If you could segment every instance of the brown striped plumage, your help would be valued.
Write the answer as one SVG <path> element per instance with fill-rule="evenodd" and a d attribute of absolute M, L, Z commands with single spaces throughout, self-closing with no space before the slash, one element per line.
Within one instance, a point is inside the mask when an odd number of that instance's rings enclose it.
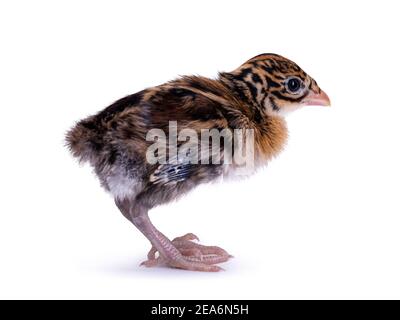
<path fill-rule="evenodd" d="M 312 104 L 328 105 L 329 101 L 315 81 L 290 60 L 274 54 L 263 54 L 250 59 L 234 71 L 220 73 L 218 79 L 211 79 L 195 76 L 185 76 L 153 88 L 149 88 L 121 99 L 97 114 L 77 123 L 75 127 L 67 133 L 66 141 L 73 155 L 81 160 L 90 162 L 104 187 L 114 195 L 116 203 L 126 218 L 133 222 L 149 239 L 160 256 L 157 260 L 151 254 L 146 265 L 151 265 L 162 260 L 170 266 L 186 269 L 210 271 L 219 270 L 215 263 L 227 260 L 229 256 L 223 251 L 215 251 L 213 259 L 200 261 L 196 255 L 186 254 L 179 241 L 183 241 L 188 246 L 193 244 L 191 236 L 171 242 L 155 229 L 148 219 L 147 212 L 154 206 L 168 202 L 187 192 L 200 183 L 211 181 L 228 173 L 226 166 L 219 164 L 188 164 L 184 165 L 162 164 L 151 164 L 146 161 L 146 151 L 152 142 L 146 141 L 146 135 L 152 128 L 158 128 L 168 132 L 169 121 L 177 121 L 178 130 L 189 128 L 199 132 L 203 129 L 231 130 L 238 129 L 253 129 L 255 141 L 255 157 L 257 165 L 263 164 L 281 150 L 287 135 L 284 114 L 303 105 Z M 200 255 L 206 248 L 199 248 Z"/>

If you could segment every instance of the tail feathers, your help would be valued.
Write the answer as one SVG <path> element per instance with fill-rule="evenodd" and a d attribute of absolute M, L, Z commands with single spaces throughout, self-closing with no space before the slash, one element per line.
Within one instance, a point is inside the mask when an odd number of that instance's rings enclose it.
<path fill-rule="evenodd" d="M 74 126 L 71 130 L 67 132 L 65 141 L 67 146 L 74 157 L 78 158 L 80 162 L 84 162 L 94 160 L 95 157 L 102 148 L 102 140 L 98 132 L 94 128 L 90 128 L 89 123 L 81 121 Z"/>

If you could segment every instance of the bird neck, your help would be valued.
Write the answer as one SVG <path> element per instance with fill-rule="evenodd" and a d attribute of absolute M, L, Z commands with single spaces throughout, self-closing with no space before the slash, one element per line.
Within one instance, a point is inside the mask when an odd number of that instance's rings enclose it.
<path fill-rule="evenodd" d="M 261 164 L 262 163 L 276 156 L 284 147 L 286 143 L 288 136 L 288 132 L 287 128 L 286 121 L 282 116 L 276 115 L 268 115 L 263 118 L 263 121 L 255 126 L 254 127 L 255 156 Z"/>
<path fill-rule="evenodd" d="M 219 74 L 219 79 L 224 85 L 228 87 L 231 92 L 237 97 L 248 104 L 255 108 L 259 108 L 259 103 L 257 99 L 256 88 L 247 84 L 245 80 L 241 77 L 233 73 L 224 72 Z"/>
<path fill-rule="evenodd" d="M 254 129 L 255 158 L 259 165 L 265 164 L 267 160 L 271 159 L 275 156 L 284 148 L 288 135 L 285 117 L 277 113 L 268 113 L 258 100 L 254 92 L 252 93 L 249 85 L 241 78 L 232 73 L 220 73 L 219 80 L 236 98 L 246 104 L 251 111 L 251 121 L 248 127 Z"/>
<path fill-rule="evenodd" d="M 252 82 L 248 79 L 243 77 L 241 73 L 237 74 L 234 70 L 234 72 L 224 72 L 219 74 L 219 80 L 223 85 L 227 87 L 231 94 L 248 106 L 249 106 L 252 112 L 253 116 L 252 120 L 256 122 L 260 122 L 265 115 L 266 110 L 263 106 L 263 102 L 265 98 L 265 96 L 258 86 L 258 85 Z"/>

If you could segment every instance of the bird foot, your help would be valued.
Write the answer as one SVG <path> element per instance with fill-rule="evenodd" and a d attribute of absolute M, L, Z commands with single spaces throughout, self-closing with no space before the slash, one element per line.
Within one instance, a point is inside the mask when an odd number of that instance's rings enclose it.
<path fill-rule="evenodd" d="M 198 237 L 191 233 L 189 233 L 183 236 L 175 238 L 172 242 L 173 245 L 181 254 L 173 258 L 166 257 L 160 254 L 154 246 L 150 250 L 147 256 L 149 259 L 140 264 L 147 267 L 152 267 L 162 265 L 166 265 L 170 267 L 188 270 L 196 271 L 215 272 L 223 270 L 223 269 L 215 264 L 226 262 L 229 258 L 233 258 L 223 249 L 216 246 L 206 246 L 193 242 L 193 240 L 199 241 Z"/>

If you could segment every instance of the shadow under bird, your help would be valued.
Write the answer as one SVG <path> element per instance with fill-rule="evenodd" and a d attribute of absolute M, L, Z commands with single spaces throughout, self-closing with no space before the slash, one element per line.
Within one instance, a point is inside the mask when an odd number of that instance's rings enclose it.
<path fill-rule="evenodd" d="M 159 129 L 166 133 L 166 141 L 170 141 L 169 130 L 170 122 L 174 121 L 177 130 L 189 129 L 199 133 L 204 129 L 231 132 L 240 129 L 253 131 L 253 154 L 255 166 L 262 166 L 281 151 L 287 138 L 287 130 L 284 116 L 287 112 L 309 105 L 329 106 L 330 102 L 326 93 L 320 89 L 315 80 L 308 75 L 294 62 L 275 54 L 261 54 L 249 60 L 231 72 L 221 72 L 215 80 L 198 76 L 184 76 L 172 81 L 124 97 L 98 113 L 78 122 L 66 135 L 66 142 L 73 155 L 81 161 L 90 163 L 104 188 L 113 195 L 116 205 L 122 213 L 153 245 L 143 265 L 150 267 L 160 265 L 189 270 L 204 271 L 220 271 L 218 264 L 226 261 L 231 257 L 223 248 L 202 245 L 197 242 L 198 238 L 192 233 L 170 240 L 151 223 L 148 212 L 151 208 L 171 201 L 186 193 L 198 185 L 235 174 L 240 168 L 234 163 L 209 161 L 200 163 L 169 161 L 158 163 L 149 162 L 147 158 L 148 149 L 155 143 L 146 137 L 151 129 Z M 221 147 L 218 152 L 207 155 L 223 160 L 225 151 Z M 185 142 L 178 141 L 178 148 Z M 232 153 L 237 152 L 234 145 Z"/>

